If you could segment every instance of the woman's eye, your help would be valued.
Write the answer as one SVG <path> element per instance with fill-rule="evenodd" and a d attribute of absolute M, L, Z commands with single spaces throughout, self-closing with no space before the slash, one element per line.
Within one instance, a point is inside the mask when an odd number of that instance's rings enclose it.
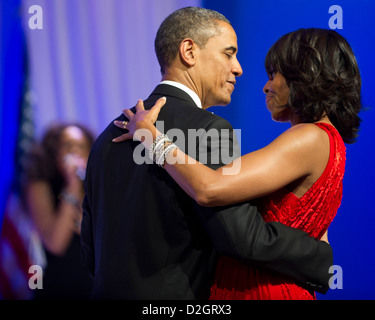
<path fill-rule="evenodd" d="M 273 80 L 273 79 L 277 73 L 277 71 L 271 71 L 269 74 L 269 79 L 272 80 Z"/>

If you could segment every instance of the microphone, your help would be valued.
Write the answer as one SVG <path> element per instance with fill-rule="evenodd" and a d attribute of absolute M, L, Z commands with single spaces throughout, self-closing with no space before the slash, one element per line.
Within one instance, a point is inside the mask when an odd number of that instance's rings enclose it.
<path fill-rule="evenodd" d="M 84 159 L 77 155 L 73 153 L 69 153 L 71 154 L 67 154 L 64 158 L 64 161 L 67 165 L 76 167 L 75 168 L 75 173 L 78 178 L 82 181 L 86 180 L 85 179 L 86 172 L 86 168 Z"/>

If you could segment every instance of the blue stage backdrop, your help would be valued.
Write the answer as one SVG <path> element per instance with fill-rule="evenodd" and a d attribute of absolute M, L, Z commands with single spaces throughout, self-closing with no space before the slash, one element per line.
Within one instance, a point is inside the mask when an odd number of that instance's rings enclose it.
<path fill-rule="evenodd" d="M 244 72 L 243 76 L 238 80 L 231 104 L 226 107 L 214 107 L 215 113 L 229 120 L 235 128 L 241 129 L 242 153 L 250 152 L 264 146 L 289 127 L 289 125 L 273 122 L 265 105 L 265 99 L 262 89 L 268 79 L 264 67 L 264 59 L 268 50 L 277 39 L 288 32 L 307 27 L 334 28 L 345 37 L 351 45 L 359 63 L 363 84 L 363 104 L 368 109 L 360 114 L 363 120 L 358 142 L 347 146 L 347 162 L 344 183 L 343 201 L 336 217 L 329 229 L 328 236 L 334 251 L 334 263 L 342 268 L 342 289 L 331 290 L 325 295 L 318 295 L 318 299 L 375 299 L 375 277 L 374 273 L 375 255 L 373 236 L 373 228 L 375 223 L 374 210 L 371 204 L 373 197 L 375 176 L 374 163 L 375 113 L 374 109 L 375 101 L 373 93 L 375 64 L 374 60 L 375 38 L 371 22 L 375 11 L 375 2 L 368 0 L 351 1 L 303 0 L 236 1 L 206 0 L 202 6 L 222 12 L 231 22 L 237 33 L 239 49 L 238 57 Z"/>

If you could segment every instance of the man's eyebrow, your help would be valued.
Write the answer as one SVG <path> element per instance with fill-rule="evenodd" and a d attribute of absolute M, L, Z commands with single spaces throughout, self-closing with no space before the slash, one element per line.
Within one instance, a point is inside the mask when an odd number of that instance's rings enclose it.
<path fill-rule="evenodd" d="M 230 46 L 226 48 L 225 47 L 224 51 L 232 51 L 233 54 L 237 52 L 237 48 L 234 46 Z"/>

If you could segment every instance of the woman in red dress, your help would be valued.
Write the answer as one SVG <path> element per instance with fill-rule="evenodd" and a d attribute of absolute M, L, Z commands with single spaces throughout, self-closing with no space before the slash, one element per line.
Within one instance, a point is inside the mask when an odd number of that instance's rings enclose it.
<path fill-rule="evenodd" d="M 269 78 L 263 90 L 266 95 L 266 104 L 274 121 L 290 122 L 291 127 L 264 148 L 248 154 L 215 171 L 191 159 L 174 145 L 166 136 L 160 137 L 161 133 L 153 125 L 164 102 L 161 98 L 150 111 L 144 111 L 142 101 L 138 102 L 136 115 L 129 110 L 124 111 L 130 122 L 125 126 L 130 132 L 116 141 L 128 140 L 138 128 L 149 129 L 155 138 L 159 137 L 157 145 L 164 144 L 164 148 L 154 148 L 146 138 L 143 142 L 156 160 L 191 197 L 203 206 L 222 206 L 256 199 L 259 209 L 266 221 L 276 221 L 302 230 L 319 239 L 324 236 L 340 205 L 342 196 L 342 184 L 345 167 L 345 143 L 354 142 L 360 123 L 358 115 L 361 108 L 361 78 L 354 54 L 346 40 L 335 31 L 320 29 L 302 29 L 283 36 L 272 46 L 267 55 L 265 65 Z M 273 272 L 226 257 L 219 257 L 214 283 L 211 289 L 211 299 L 315 299 L 315 294 L 304 289 L 292 280 Z M 240 169 L 238 173 L 229 175 L 224 172 L 233 165 Z"/>

